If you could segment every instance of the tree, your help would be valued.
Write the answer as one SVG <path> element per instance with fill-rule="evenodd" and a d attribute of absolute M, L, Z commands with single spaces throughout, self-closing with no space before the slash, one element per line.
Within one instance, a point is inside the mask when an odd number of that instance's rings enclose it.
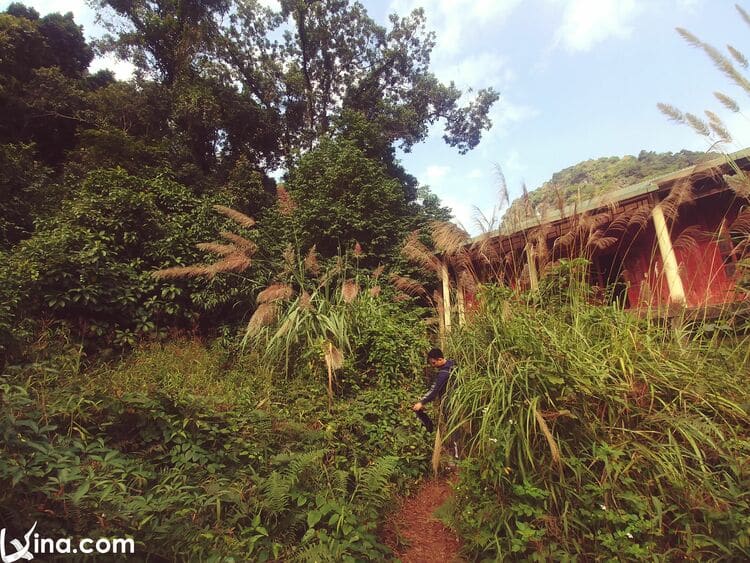
<path fill-rule="evenodd" d="M 315 245 L 324 257 L 335 256 L 340 248 L 350 248 L 358 241 L 372 261 L 384 260 L 404 236 L 409 211 L 405 200 L 403 187 L 397 180 L 389 176 L 383 165 L 369 158 L 349 139 L 323 139 L 316 148 L 302 156 L 298 164 L 288 173 L 287 188 L 297 203 L 295 215 L 300 227 L 303 248 Z"/>
<path fill-rule="evenodd" d="M 0 143 L 36 143 L 46 162 L 58 164 L 65 152 L 75 144 L 76 131 L 81 122 L 78 112 L 83 106 L 83 80 L 93 56 L 91 48 L 87 45 L 80 26 L 75 24 L 72 13 L 47 15 L 40 19 L 36 13 L 19 4 L 11 4 L 6 14 L 0 14 L 0 74 L 0 113 L 4 116 L 0 123 Z"/>
<path fill-rule="evenodd" d="M 287 154 L 294 154 L 295 149 L 310 149 L 318 138 L 332 132 L 336 121 L 347 111 L 357 113 L 378 126 L 386 145 L 397 143 L 406 151 L 425 138 L 430 126 L 440 119 L 445 119 L 445 141 L 463 153 L 475 147 L 481 138 L 481 132 L 491 125 L 487 113 L 499 95 L 491 88 L 479 91 L 475 100 L 465 107 L 457 106 L 461 92 L 452 84 L 442 84 L 429 72 L 430 54 L 434 44 L 434 34 L 426 32 L 424 12 L 420 8 L 404 18 L 392 15 L 387 29 L 375 23 L 360 3 L 347 0 L 282 0 L 280 15 L 267 12 L 259 17 L 256 1 L 238 1 L 237 14 L 231 21 L 227 35 L 236 40 L 227 44 L 228 61 L 245 87 L 267 103 L 276 105 L 285 115 Z M 255 34 L 284 26 L 288 26 L 281 45 Z"/>

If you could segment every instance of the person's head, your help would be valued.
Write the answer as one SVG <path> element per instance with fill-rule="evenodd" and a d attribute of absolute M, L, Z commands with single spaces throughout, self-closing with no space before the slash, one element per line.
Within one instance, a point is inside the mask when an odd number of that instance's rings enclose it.
<path fill-rule="evenodd" d="M 428 363 L 433 367 L 439 367 L 445 364 L 446 360 L 444 357 L 443 352 L 438 348 L 434 348 L 429 351 L 427 355 Z"/>

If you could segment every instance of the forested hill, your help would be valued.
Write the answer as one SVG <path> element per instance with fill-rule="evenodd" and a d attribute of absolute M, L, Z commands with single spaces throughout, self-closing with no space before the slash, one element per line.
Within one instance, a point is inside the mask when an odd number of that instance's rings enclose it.
<path fill-rule="evenodd" d="M 544 208 L 557 209 L 562 205 L 568 205 L 578 201 L 584 201 L 601 194 L 637 183 L 647 178 L 675 171 L 714 158 L 715 154 L 683 150 L 676 153 L 658 153 L 650 151 L 641 151 L 638 156 L 608 157 L 587 160 L 554 173 L 551 179 L 538 188 L 528 193 L 528 205 L 523 196 L 514 200 L 503 219 L 503 225 L 525 215 L 524 208 L 536 209 L 541 212 Z"/>

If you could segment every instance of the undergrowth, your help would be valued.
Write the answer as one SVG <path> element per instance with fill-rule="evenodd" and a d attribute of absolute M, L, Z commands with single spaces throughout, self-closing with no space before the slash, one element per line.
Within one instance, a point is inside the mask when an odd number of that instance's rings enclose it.
<path fill-rule="evenodd" d="M 577 289 L 568 298 L 550 300 L 545 292 L 525 298 L 502 288 L 485 288 L 481 306 L 463 331 L 453 335 L 452 348 L 460 368 L 451 402 L 451 426 L 462 426 L 468 436 L 467 459 L 462 462 L 453 519 L 472 559 L 485 561 L 508 560 L 737 560 L 750 558 L 750 443 L 747 336 L 722 337 L 668 326 L 666 322 L 640 318 L 616 307 L 586 305 Z"/>
<path fill-rule="evenodd" d="M 236 360 L 217 344 L 209 348 L 191 340 L 140 349 L 120 364 L 83 369 L 78 348 L 51 359 L 7 370 L 0 382 L 0 527 L 7 527 L 9 537 L 19 537 L 36 521 L 46 537 L 133 537 L 137 543 L 137 559 L 153 561 L 195 560 L 212 561 L 268 560 L 335 561 L 378 560 L 390 558 L 388 549 L 377 539 L 376 528 L 394 493 L 408 489 L 427 471 L 429 456 L 423 433 L 408 408 L 413 394 L 407 382 L 373 381 L 351 392 L 349 399 L 336 401 L 330 411 L 318 382 L 299 380 L 270 382 L 254 376 L 252 357 Z"/>

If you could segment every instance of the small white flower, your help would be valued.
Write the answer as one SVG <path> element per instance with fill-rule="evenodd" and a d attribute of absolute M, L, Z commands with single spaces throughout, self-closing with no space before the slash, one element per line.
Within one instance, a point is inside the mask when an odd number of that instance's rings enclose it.
<path fill-rule="evenodd" d="M 494 443 L 496 443 L 499 441 L 495 438 L 489 438 L 490 441 Z"/>
<path fill-rule="evenodd" d="M 487 413 L 489 408 L 490 407 L 485 407 L 482 409 L 483 413 Z"/>
<path fill-rule="evenodd" d="M 633 535 L 630 533 L 628 533 L 626 534 L 629 539 L 633 539 Z"/>
<path fill-rule="evenodd" d="M 601 504 L 599 505 L 601 509 L 602 510 L 606 511 L 607 509 L 607 508 L 605 504 Z"/>
<path fill-rule="evenodd" d="M 511 419 L 509 422 L 509 424 L 513 424 L 514 422 L 515 421 Z"/>

